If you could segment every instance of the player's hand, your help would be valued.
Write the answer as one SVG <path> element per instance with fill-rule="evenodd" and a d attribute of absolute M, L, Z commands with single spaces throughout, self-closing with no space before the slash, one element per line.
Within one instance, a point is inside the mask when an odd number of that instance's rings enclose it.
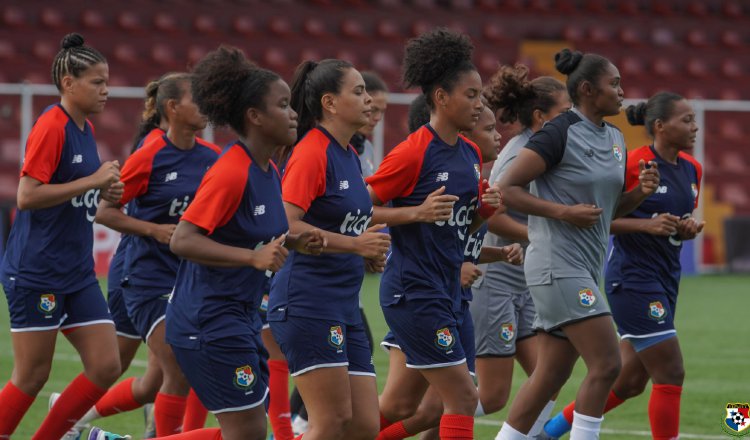
<path fill-rule="evenodd" d="M 465 288 L 470 286 L 482 275 L 482 271 L 474 264 L 470 262 L 464 262 L 461 267 L 461 286 Z"/>
<path fill-rule="evenodd" d="M 286 260 L 289 251 L 283 246 L 286 238 L 286 234 L 282 234 L 282 235 L 254 252 L 251 261 L 251 266 L 259 270 L 269 270 L 273 272 L 278 272 L 283 266 Z"/>
<path fill-rule="evenodd" d="M 120 181 L 116 182 L 111 184 L 105 189 L 101 189 L 100 194 L 101 198 L 111 203 L 118 205 L 124 193 L 124 183 Z"/>
<path fill-rule="evenodd" d="M 429 194 L 424 201 L 418 208 L 417 218 L 419 222 L 432 223 L 439 221 L 446 221 L 450 219 L 455 202 L 459 199 L 457 196 L 445 194 L 446 187 L 442 186 Z"/>
<path fill-rule="evenodd" d="M 119 163 L 116 159 L 115 161 L 110 161 L 104 162 L 96 172 L 90 176 L 90 177 L 93 182 L 94 187 L 102 190 L 102 192 L 107 189 L 110 185 L 120 181 L 121 174 L 120 173 L 120 167 Z"/>
<path fill-rule="evenodd" d="M 522 265 L 524 261 L 524 255 L 522 246 L 518 243 L 514 243 L 509 245 L 504 246 L 501 248 L 502 256 L 502 260 L 510 264 L 515 265 Z"/>
<path fill-rule="evenodd" d="M 680 220 L 677 226 L 677 232 L 682 240 L 688 240 L 693 239 L 700 233 L 701 233 L 706 223 L 705 221 L 698 222 L 694 217 L 690 217 Z"/>
<path fill-rule="evenodd" d="M 176 228 L 176 224 L 156 224 L 153 229 L 149 234 L 149 235 L 160 243 L 165 244 L 169 244 L 172 236 Z"/>
<path fill-rule="evenodd" d="M 378 232 L 387 226 L 384 224 L 379 224 L 370 227 L 362 234 L 355 238 L 356 246 L 355 252 L 366 259 L 381 260 L 385 260 L 385 255 L 389 248 L 391 239 L 389 234 Z"/>
<path fill-rule="evenodd" d="M 310 255 L 320 255 L 325 247 L 327 246 L 327 240 L 321 229 L 313 229 L 301 233 L 296 236 L 293 241 L 294 246 L 293 247 L 297 252 Z"/>
<path fill-rule="evenodd" d="M 364 259 L 365 266 L 365 270 L 370 273 L 380 273 L 384 272 L 386 260 L 385 256 L 384 258 L 372 259 Z"/>
<path fill-rule="evenodd" d="M 676 216 L 667 213 L 663 213 L 648 220 L 646 228 L 646 232 L 652 235 L 665 236 L 670 236 L 677 232 L 680 219 Z"/>
<path fill-rule="evenodd" d="M 502 209 L 504 213 L 504 208 L 503 204 L 501 191 L 497 185 L 490 186 L 486 179 L 482 181 L 481 190 L 482 188 L 481 200 L 482 206 L 488 206 L 492 208 L 496 211 Z"/>
<path fill-rule="evenodd" d="M 566 206 L 561 219 L 576 226 L 583 228 L 590 228 L 598 223 L 603 209 L 589 204 L 578 204 L 573 206 Z"/>
<path fill-rule="evenodd" d="M 657 163 L 654 161 L 648 161 L 648 168 L 646 167 L 646 163 L 642 158 L 639 162 L 639 188 L 643 195 L 647 197 L 653 194 L 659 186 L 660 176 Z"/>

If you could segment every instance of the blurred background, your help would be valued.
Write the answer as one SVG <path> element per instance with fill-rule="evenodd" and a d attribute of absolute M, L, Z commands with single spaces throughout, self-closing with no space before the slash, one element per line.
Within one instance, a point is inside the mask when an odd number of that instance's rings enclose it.
<path fill-rule="evenodd" d="M 64 34 L 76 31 L 109 59 L 112 96 L 104 112 L 93 118 L 102 160 L 126 159 L 140 118 L 143 85 L 169 71 L 184 71 L 220 43 L 241 47 L 252 60 L 289 80 L 296 65 L 305 59 L 339 58 L 349 60 L 360 70 L 372 70 L 383 76 L 391 91 L 391 103 L 378 133 L 385 153 L 406 136 L 407 97 L 400 81 L 401 60 L 406 40 L 439 25 L 467 33 L 475 44 L 474 61 L 486 81 L 501 64 L 525 63 L 535 75 L 555 75 L 553 55 L 564 46 L 607 56 L 620 70 L 627 99 L 645 98 L 660 90 L 671 90 L 694 100 L 701 131 L 695 154 L 703 163 L 705 170 L 700 213 L 707 223 L 702 239 L 688 245 L 683 255 L 685 272 L 750 271 L 750 156 L 748 141 L 750 128 L 750 2 L 739 0 L 380 0 L 145 0 L 84 2 L 77 0 L 3 0 L 0 11 L 0 231 L 6 235 L 13 210 L 25 135 L 42 109 L 58 99 L 50 78 L 50 66 Z M 97 228 L 97 271 L 104 274 L 118 235 L 104 228 Z M 630 149 L 649 143 L 642 128 L 629 127 L 622 115 L 611 120 L 624 131 Z M 220 130 L 213 134 L 220 145 L 232 139 L 232 133 Z M 506 141 L 513 135 L 513 127 L 501 127 Z"/>

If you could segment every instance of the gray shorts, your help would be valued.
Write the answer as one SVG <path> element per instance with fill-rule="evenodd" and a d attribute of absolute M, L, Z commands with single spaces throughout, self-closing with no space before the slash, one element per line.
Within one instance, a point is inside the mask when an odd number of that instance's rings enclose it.
<path fill-rule="evenodd" d="M 557 336 L 565 337 L 560 328 L 575 322 L 603 315 L 611 315 L 610 308 L 604 295 L 600 292 L 597 284 L 590 278 L 556 278 L 549 284 L 528 286 L 537 311 L 537 315 L 533 325 L 535 329 L 544 331 Z"/>
<path fill-rule="evenodd" d="M 474 297 L 470 305 L 470 309 L 474 324 L 476 353 L 476 357 L 487 356 L 508 357 L 516 354 L 516 342 L 535 335 L 533 324 L 535 314 L 534 304 L 528 290 L 513 293 L 491 288 L 486 280 L 479 287 L 473 289 Z"/>

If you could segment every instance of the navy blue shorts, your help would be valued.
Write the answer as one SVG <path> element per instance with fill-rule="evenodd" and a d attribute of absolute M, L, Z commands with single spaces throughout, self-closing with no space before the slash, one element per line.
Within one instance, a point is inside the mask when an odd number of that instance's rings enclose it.
<path fill-rule="evenodd" d="M 348 325 L 341 322 L 297 317 L 287 315 L 284 321 L 270 321 L 272 333 L 285 356 L 292 376 L 296 376 L 318 368 L 346 366 L 350 375 L 359 375 L 376 376 L 370 346 L 363 323 Z"/>
<path fill-rule="evenodd" d="M 107 304 L 111 315 L 114 322 L 117 335 L 120 336 L 132 339 L 141 339 L 140 335 L 129 318 L 123 296 L 122 287 L 116 286 L 108 290 Z"/>
<path fill-rule="evenodd" d="M 674 323 L 676 300 L 676 295 L 670 295 L 664 292 L 640 292 L 618 286 L 607 294 L 612 313 L 620 335 L 624 339 L 637 339 L 676 334 Z"/>
<path fill-rule="evenodd" d="M 459 329 L 461 313 L 453 313 L 450 301 L 430 299 L 408 299 L 403 297 L 396 302 L 383 308 L 384 317 L 393 334 L 396 343 L 406 355 L 406 367 L 419 369 L 426 368 L 438 368 L 462 364 L 468 360 L 463 347 L 463 338 Z M 473 334 L 469 340 L 473 341 Z"/>
<path fill-rule="evenodd" d="M 9 284 L 3 286 L 8 303 L 10 322 L 12 332 L 61 330 L 102 323 L 113 323 L 100 287 L 97 283 L 93 283 L 76 292 L 63 294 L 24 288 Z"/>
<path fill-rule="evenodd" d="M 127 313 L 138 335 L 146 342 L 156 326 L 165 319 L 167 305 L 171 292 L 165 292 L 163 288 L 156 289 L 139 286 L 126 285 L 123 289 L 123 297 L 127 309 Z"/>
<path fill-rule="evenodd" d="M 266 403 L 269 390 L 268 385 L 269 371 L 267 365 L 268 354 L 263 346 L 260 335 L 248 335 L 244 339 L 241 347 L 237 346 L 233 338 L 228 338 L 201 344 L 200 349 L 196 350 L 172 346 L 175 357 L 190 385 L 206 408 L 214 414 L 247 410 Z M 255 347 L 248 347 L 247 339 L 251 339 L 251 345 Z"/>

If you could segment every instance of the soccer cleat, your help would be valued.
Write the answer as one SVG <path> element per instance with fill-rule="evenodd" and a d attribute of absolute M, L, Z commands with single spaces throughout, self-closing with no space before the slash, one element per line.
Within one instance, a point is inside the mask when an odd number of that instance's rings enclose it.
<path fill-rule="evenodd" d="M 124 436 L 108 432 L 94 426 L 91 430 L 86 440 L 131 440 L 131 436 L 128 435 Z"/>
<path fill-rule="evenodd" d="M 143 406 L 144 414 L 144 421 L 145 429 L 143 439 L 149 439 L 156 438 L 155 422 L 152 403 L 148 403 Z"/>
<path fill-rule="evenodd" d="M 543 429 L 540 433 L 533 437 L 530 437 L 531 440 L 557 440 L 560 438 L 556 437 L 552 437 L 547 434 Z"/>
<path fill-rule="evenodd" d="M 299 415 L 294 417 L 292 423 L 292 427 L 294 435 L 297 436 L 303 434 L 307 431 L 308 427 L 308 421 Z"/>

